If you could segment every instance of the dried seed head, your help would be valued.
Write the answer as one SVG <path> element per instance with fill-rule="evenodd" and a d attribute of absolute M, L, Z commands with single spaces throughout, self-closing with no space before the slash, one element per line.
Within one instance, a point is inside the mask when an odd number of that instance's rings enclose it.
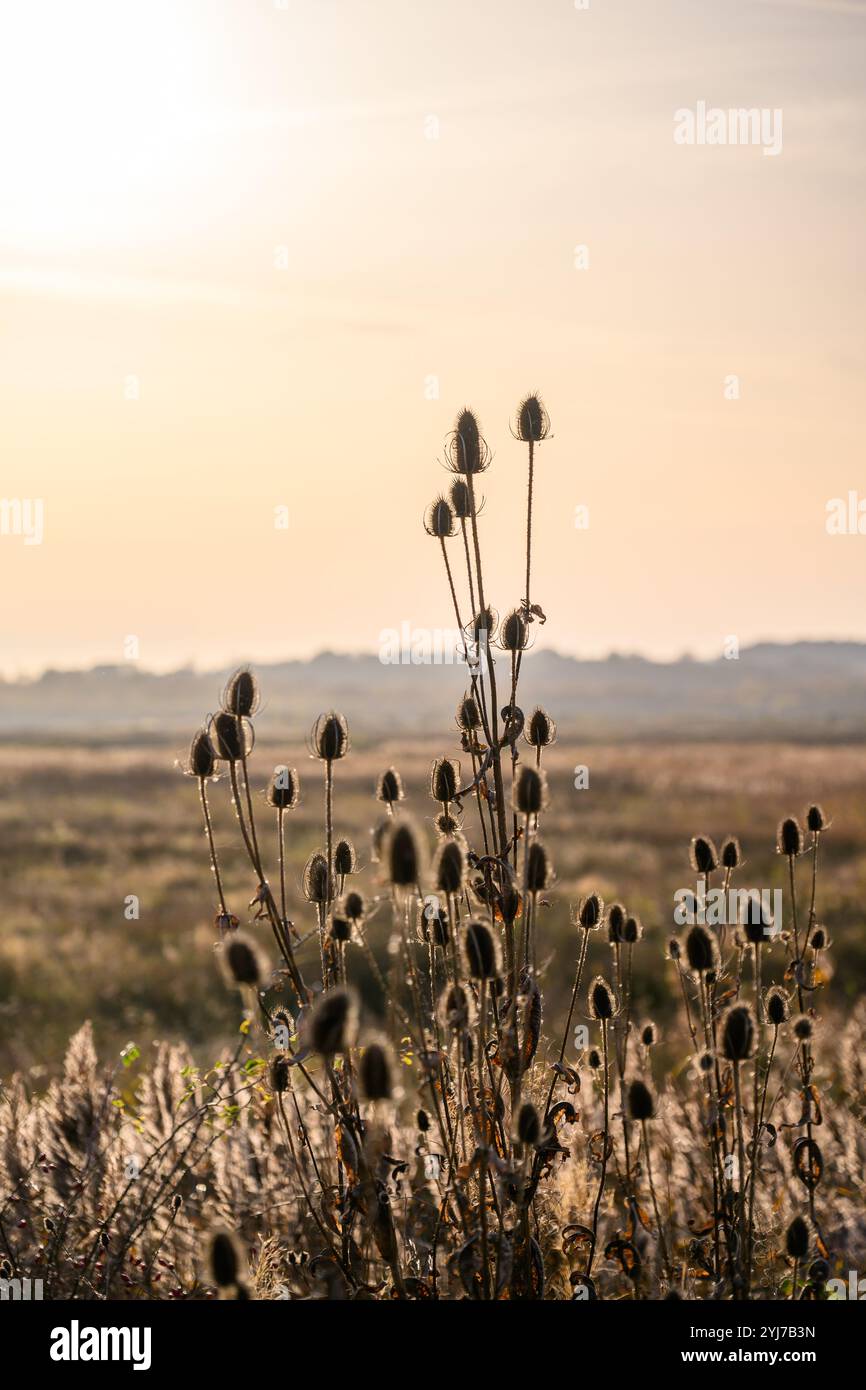
<path fill-rule="evenodd" d="M 297 770 L 284 765 L 276 767 L 268 788 L 267 797 L 268 804 L 275 808 L 283 810 L 293 809 L 298 805 L 300 793 L 300 786 Z"/>
<path fill-rule="evenodd" d="M 460 839 L 446 839 L 440 845 L 435 859 L 433 873 L 436 890 L 447 895 L 455 895 L 461 893 L 465 884 L 467 864 L 465 846 Z"/>
<path fill-rule="evenodd" d="M 449 501 L 440 496 L 431 503 L 425 516 L 425 528 L 428 534 L 440 540 L 451 537 L 454 533 L 454 515 Z"/>
<path fill-rule="evenodd" d="M 734 837 L 728 837 L 723 843 L 721 851 L 721 860 L 722 866 L 726 869 L 735 869 L 740 865 L 742 856 L 739 841 Z"/>
<path fill-rule="evenodd" d="M 352 842 L 345 838 L 341 838 L 337 843 L 334 849 L 334 872 L 342 878 L 355 873 L 357 869 L 357 859 L 355 850 Z"/>
<path fill-rule="evenodd" d="M 686 938 L 686 955 L 690 969 L 696 973 L 703 973 L 717 970 L 719 963 L 718 945 L 715 937 L 703 925 L 695 925 L 690 930 Z"/>
<path fill-rule="evenodd" d="M 362 1094 L 367 1101 L 373 1102 L 391 1099 L 393 1091 L 393 1068 L 390 1050 L 386 1044 L 378 1041 L 372 1041 L 364 1048 L 359 1064 L 359 1077 Z"/>
<path fill-rule="evenodd" d="M 197 732 L 192 741 L 185 770 L 189 775 L 202 779 L 213 777 L 216 755 L 207 729 L 202 729 Z"/>
<path fill-rule="evenodd" d="M 376 793 L 377 799 L 392 808 L 394 804 L 405 799 L 402 781 L 398 772 L 392 767 L 383 772 L 378 779 Z"/>
<path fill-rule="evenodd" d="M 635 916 L 628 916 L 623 926 L 623 941 L 627 944 L 635 944 L 643 937 L 643 926 L 639 918 Z"/>
<path fill-rule="evenodd" d="M 476 650 L 481 651 L 494 640 L 499 620 L 497 612 L 489 605 L 474 614 L 467 628 L 470 634 Z"/>
<path fill-rule="evenodd" d="M 499 907 L 503 922 L 510 926 L 515 922 L 521 909 L 521 899 L 519 891 L 514 883 L 508 883 L 502 890 L 499 896 Z"/>
<path fill-rule="evenodd" d="M 604 912 L 604 903 L 598 894 L 593 893 L 581 901 L 578 913 L 578 921 L 580 926 L 586 930 L 594 930 L 600 926 Z"/>
<path fill-rule="evenodd" d="M 459 820 L 452 815 L 442 812 L 435 818 L 435 826 L 438 833 L 443 837 L 455 836 L 461 831 L 461 824 Z"/>
<path fill-rule="evenodd" d="M 460 1033 L 468 1028 L 472 1018 L 473 1009 L 471 995 L 462 985 L 452 984 L 442 991 L 439 1002 L 440 1019 L 444 1028 L 452 1034 Z"/>
<path fill-rule="evenodd" d="M 450 924 L 446 910 L 427 902 L 422 909 L 421 920 L 422 936 L 425 942 L 431 942 L 434 946 L 442 948 L 447 945 L 450 939 Z"/>
<path fill-rule="evenodd" d="M 257 679 L 249 669 L 244 668 L 237 671 L 230 679 L 224 690 L 222 698 L 222 710 L 240 717 L 249 717 L 255 713 L 259 704 L 259 692 Z"/>
<path fill-rule="evenodd" d="M 386 849 L 387 879 L 393 887 L 401 889 L 413 888 L 417 886 L 422 875 L 422 844 L 413 823 L 405 818 L 393 824 L 391 832 L 388 837 Z"/>
<path fill-rule="evenodd" d="M 612 945 L 622 943 L 626 916 L 624 907 L 618 903 L 614 903 L 609 906 L 607 914 L 608 942 Z"/>
<path fill-rule="evenodd" d="M 503 650 L 511 652 L 523 651 L 528 644 L 528 627 L 522 611 L 519 609 L 515 609 L 506 615 L 502 622 L 499 635 L 499 641 Z"/>
<path fill-rule="evenodd" d="M 821 806 L 814 804 L 808 808 L 806 820 L 809 831 L 816 834 L 827 828 L 829 823 Z"/>
<path fill-rule="evenodd" d="M 715 1063 L 715 1059 L 714 1055 L 711 1051 L 705 1050 L 700 1055 L 698 1059 L 698 1065 L 701 1072 L 708 1073 L 714 1069 Z"/>
<path fill-rule="evenodd" d="M 232 763 L 240 760 L 248 754 L 252 746 L 252 739 L 250 727 L 244 720 L 224 711 L 220 711 L 210 721 L 209 732 L 218 758 Z"/>
<path fill-rule="evenodd" d="M 327 1058 L 346 1051 L 353 1045 L 356 1036 L 357 1020 L 357 1003 L 353 992 L 343 988 L 334 988 L 321 996 L 304 1020 L 304 1035 L 312 1050 Z"/>
<path fill-rule="evenodd" d="M 524 737 L 529 745 L 535 748 L 540 748 L 548 746 L 554 743 L 556 738 L 556 726 L 554 720 L 540 705 L 531 714 L 524 731 Z"/>
<path fill-rule="evenodd" d="M 449 465 L 453 472 L 465 475 L 475 475 L 483 471 L 489 466 L 490 452 L 487 444 L 480 432 L 478 421 L 471 410 L 463 409 L 458 416 L 453 431 L 446 444 L 446 457 Z"/>
<path fill-rule="evenodd" d="M 447 758 L 434 760 L 431 771 L 430 786 L 431 796 L 435 801 L 445 804 L 453 801 L 460 787 L 460 766 L 455 760 Z"/>
<path fill-rule="evenodd" d="M 657 1044 L 658 1038 L 658 1030 L 654 1022 L 648 1021 L 641 1027 L 641 1041 L 644 1047 L 649 1048 Z"/>
<path fill-rule="evenodd" d="M 242 1251 L 234 1234 L 227 1230 L 219 1230 L 214 1233 L 211 1239 L 209 1259 L 212 1278 L 218 1287 L 227 1288 L 237 1284 L 245 1263 Z"/>
<path fill-rule="evenodd" d="M 488 926 L 480 921 L 473 921 L 468 924 L 463 935 L 463 950 L 467 973 L 470 979 L 479 981 L 493 979 L 497 974 L 497 948 L 495 940 Z"/>
<path fill-rule="evenodd" d="M 267 966 L 254 939 L 238 931 L 225 942 L 222 958 L 229 983 L 260 988 L 267 973 Z"/>
<path fill-rule="evenodd" d="M 668 942 L 667 949 L 667 953 L 670 959 L 676 961 L 680 959 L 682 953 L 682 949 L 680 941 L 676 936 L 672 936 Z"/>
<path fill-rule="evenodd" d="M 830 946 L 830 939 L 824 926 L 816 925 L 813 929 L 809 940 L 809 944 L 816 953 L 826 949 Z"/>
<path fill-rule="evenodd" d="M 649 1087 L 640 1079 L 635 1079 L 629 1086 L 627 1098 L 629 1115 L 632 1120 L 642 1122 L 652 1119 L 655 1113 L 655 1099 Z"/>
<path fill-rule="evenodd" d="M 747 896 L 741 925 L 744 937 L 752 945 L 762 944 L 772 938 L 774 925 L 772 915 L 767 908 L 761 895 L 757 890 L 752 890 Z"/>
<path fill-rule="evenodd" d="M 539 1143 L 541 1136 L 541 1120 L 538 1112 L 532 1102 L 526 1101 L 520 1106 L 515 1125 L 515 1138 L 520 1143 L 535 1148 Z"/>
<path fill-rule="evenodd" d="M 547 413 L 541 400 L 536 394 L 529 394 L 521 403 L 517 412 L 515 433 L 522 442 L 540 442 L 546 438 L 549 432 L 550 424 Z"/>
<path fill-rule="evenodd" d="M 421 1133 L 425 1133 L 429 1131 L 430 1125 L 429 1117 L 426 1111 L 419 1109 L 416 1116 L 416 1124 L 418 1129 Z"/>
<path fill-rule="evenodd" d="M 526 879 L 526 889 L 531 894 L 537 894 L 546 891 L 552 879 L 553 873 L 552 865 L 544 845 L 537 839 L 530 845 L 527 858 Z"/>
<path fill-rule="evenodd" d="M 512 804 L 515 811 L 522 816 L 539 815 L 547 806 L 547 784 L 546 775 L 542 769 L 538 769 L 528 764 L 518 765 L 512 793 Z"/>
<path fill-rule="evenodd" d="M 790 817 L 782 820 L 778 828 L 777 841 L 777 852 L 791 858 L 798 856 L 803 852 L 803 837 L 801 828 L 796 818 Z"/>
<path fill-rule="evenodd" d="M 363 896 L 358 891 L 349 891 L 342 900 L 342 912 L 351 922 L 356 923 L 363 920 L 365 913 L 365 906 Z"/>
<path fill-rule="evenodd" d="M 788 1227 L 786 1234 L 786 1250 L 789 1257 L 799 1262 L 807 1258 L 810 1244 L 809 1229 L 802 1215 L 796 1215 Z"/>
<path fill-rule="evenodd" d="M 338 913 L 336 913 L 331 916 L 328 926 L 328 932 L 330 936 L 335 942 L 342 943 L 348 942 L 351 938 L 351 924 L 348 918 Z"/>
<path fill-rule="evenodd" d="M 329 762 L 340 760 L 348 753 L 350 745 L 347 722 L 341 713 L 333 711 L 319 715 L 312 732 L 312 744 L 315 755 L 322 761 Z"/>
<path fill-rule="evenodd" d="M 308 902 L 315 904 L 321 904 L 329 902 L 334 896 L 334 884 L 325 855 L 320 852 L 314 852 L 308 859 L 304 868 L 302 888 L 304 896 Z"/>
<path fill-rule="evenodd" d="M 721 1043 L 722 1051 L 726 1059 L 733 1062 L 742 1062 L 751 1057 L 755 1046 L 755 1021 L 751 1010 L 747 1005 L 735 1004 L 728 1009 L 722 1020 Z"/>
<path fill-rule="evenodd" d="M 713 872 L 719 865 L 718 853 L 712 840 L 704 836 L 697 836 L 692 839 L 690 847 L 690 861 L 694 870 L 701 874 Z"/>
<path fill-rule="evenodd" d="M 601 1068 L 603 1064 L 603 1059 L 601 1054 L 597 1049 L 593 1048 L 589 1051 L 587 1059 L 589 1067 L 593 1070 L 597 1070 Z"/>
<path fill-rule="evenodd" d="M 471 734 L 481 727 L 482 722 L 478 704 L 474 697 L 470 695 L 465 695 L 459 705 L 457 711 L 457 725 L 463 732 Z"/>
<path fill-rule="evenodd" d="M 290 1073 L 290 1066 L 288 1058 L 283 1054 L 278 1054 L 270 1060 L 269 1069 L 270 1090 L 275 1094 L 283 1094 L 289 1089 Z"/>
<path fill-rule="evenodd" d="M 786 992 L 779 986 L 773 986 L 767 993 L 765 1001 L 765 1013 L 769 1023 L 775 1027 L 779 1027 L 789 1020 L 790 1010 L 789 998 Z"/>
<path fill-rule="evenodd" d="M 594 979 L 589 988 L 588 1001 L 590 1015 L 594 1020 L 601 1021 L 608 1020 L 614 1017 L 618 1010 L 615 994 L 605 979 L 599 975 Z"/>
<path fill-rule="evenodd" d="M 793 1027 L 793 1033 L 799 1042 L 808 1042 L 814 1037 L 814 1024 L 812 1019 L 808 1015 L 802 1014 L 794 1020 Z"/>
<path fill-rule="evenodd" d="M 470 519 L 472 515 L 472 502 L 468 486 L 462 478 L 456 477 L 452 483 L 449 494 L 451 507 L 457 519 L 462 520 Z"/>

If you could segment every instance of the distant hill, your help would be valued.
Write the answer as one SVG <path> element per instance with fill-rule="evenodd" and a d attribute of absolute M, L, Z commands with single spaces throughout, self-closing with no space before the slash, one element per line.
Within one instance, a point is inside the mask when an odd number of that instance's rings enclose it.
<path fill-rule="evenodd" d="M 790 644 L 764 643 L 742 650 L 738 660 L 655 662 L 634 655 L 584 661 L 546 651 L 526 654 L 521 682 L 524 707 L 545 704 L 564 733 L 584 739 L 696 739 L 719 737 L 839 742 L 866 738 L 866 643 L 801 642 Z M 34 681 L 0 681 L 0 739 L 63 739 L 108 741 L 134 737 L 185 739 L 216 705 L 228 671 L 196 672 L 188 668 L 158 676 L 127 664 L 80 671 L 50 670 Z M 403 732 L 424 733 L 444 729 L 466 684 L 466 668 L 460 665 L 383 665 L 375 655 L 350 656 L 325 652 L 311 660 L 258 665 L 264 695 L 268 735 L 298 737 L 308 730 L 318 712 L 333 706 L 346 712 L 355 736 L 367 741 Z M 500 652 L 504 704 L 508 665 Z"/>

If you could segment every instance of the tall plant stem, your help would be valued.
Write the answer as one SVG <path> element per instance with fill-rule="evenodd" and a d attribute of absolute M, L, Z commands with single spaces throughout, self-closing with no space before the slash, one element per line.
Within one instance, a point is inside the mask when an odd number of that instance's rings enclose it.
<path fill-rule="evenodd" d="M 642 1126 L 643 1147 L 647 1166 L 647 1177 L 658 1233 L 659 1243 L 663 1264 L 669 1283 L 673 1283 L 672 1269 L 669 1260 L 662 1222 L 654 1184 L 651 1162 L 651 1152 L 648 1131 L 648 1123 L 644 1119 Z"/>
<path fill-rule="evenodd" d="M 199 790 L 211 861 L 213 867 L 221 912 L 224 917 L 228 915 L 215 844 L 213 829 L 204 778 L 199 778 Z"/>
<path fill-rule="evenodd" d="M 590 1279 L 597 1245 L 599 1209 L 606 1181 L 609 1126 L 609 1073 L 607 1019 L 602 1019 L 604 1117 L 603 1134 L 603 1142 L 600 1179 L 593 1212 L 592 1233 L 592 1240 L 585 1277 Z"/>

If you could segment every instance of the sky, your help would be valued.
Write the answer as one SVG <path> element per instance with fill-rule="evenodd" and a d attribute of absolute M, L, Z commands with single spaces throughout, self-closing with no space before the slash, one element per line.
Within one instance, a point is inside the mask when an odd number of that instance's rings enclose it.
<path fill-rule="evenodd" d="M 321 649 L 376 651 L 384 629 L 453 626 L 440 556 L 421 526 L 425 506 L 448 481 L 439 461 L 457 410 L 473 406 L 493 452 L 482 523 L 488 598 L 503 612 L 521 599 L 526 458 L 509 425 L 524 393 L 541 392 L 553 426 L 537 463 L 533 594 L 549 616 L 538 643 L 576 654 L 720 655 L 727 639 L 866 638 L 866 535 L 827 533 L 827 502 L 865 498 L 864 437 L 864 0 L 588 0 L 475 0 L 409 6 L 402 0 L 79 0 L 4 7 L 0 34 L 0 488 L 0 672 L 8 676 L 129 659 L 153 669 L 310 655 Z M 698 107 L 781 111 L 782 149 L 675 141 L 676 113 Z M 41 507 L 40 544 L 16 521 L 26 500 Z"/>

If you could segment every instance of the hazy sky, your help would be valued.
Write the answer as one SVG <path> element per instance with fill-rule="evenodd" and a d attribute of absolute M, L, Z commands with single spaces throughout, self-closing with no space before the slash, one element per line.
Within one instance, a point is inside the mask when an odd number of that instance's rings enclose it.
<path fill-rule="evenodd" d="M 521 393 L 537 388 L 547 401 L 555 436 L 539 452 L 535 595 L 550 615 L 543 642 L 569 652 L 719 653 L 725 638 L 866 637 L 866 536 L 826 534 L 827 499 L 866 491 L 864 460 L 864 93 L 866 5 L 859 0 L 591 0 L 585 12 L 569 0 L 285 0 L 43 0 L 4 8 L 0 40 L 0 499 L 43 501 L 43 543 L 0 534 L 1 668 L 9 673 L 124 659 L 124 637 L 136 635 L 146 667 L 376 647 L 383 627 L 450 625 L 437 549 L 420 528 L 424 506 L 447 479 L 436 462 L 457 408 L 474 405 L 496 456 L 484 483 L 489 598 L 502 610 L 520 599 L 525 456 L 508 427 Z M 783 111 L 783 151 L 674 143 L 674 111 L 701 103 Z M 727 376 L 739 377 L 740 399 L 725 399 Z M 589 269 L 575 269 L 575 247 L 588 247 Z M 589 529 L 573 525 L 578 505 L 589 507 Z M 274 527 L 279 506 L 288 507 L 289 529 Z"/>

